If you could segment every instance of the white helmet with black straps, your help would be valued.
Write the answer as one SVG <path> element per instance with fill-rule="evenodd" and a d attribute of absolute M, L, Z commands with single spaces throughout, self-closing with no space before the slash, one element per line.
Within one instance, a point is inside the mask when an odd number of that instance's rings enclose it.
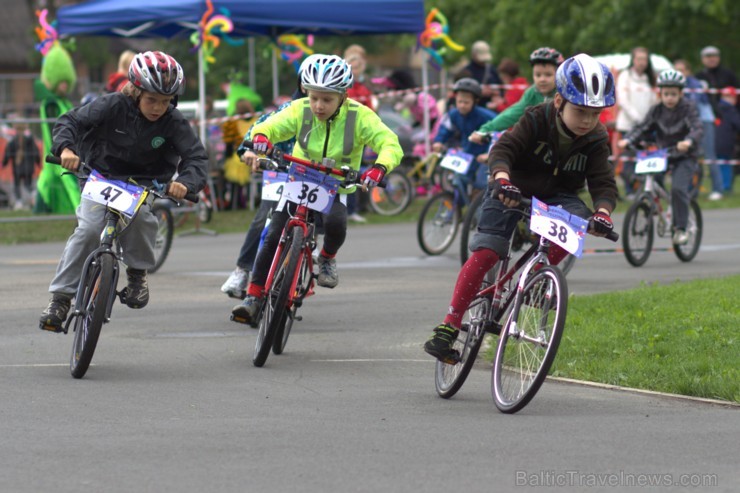
<path fill-rule="evenodd" d="M 143 53 L 136 54 L 129 68 L 128 78 L 136 87 L 145 91 L 170 96 L 181 94 L 184 89 L 184 73 L 182 68 L 172 56 L 160 51 L 148 51 Z"/>
<path fill-rule="evenodd" d="M 353 77 L 351 66 L 344 61 L 341 57 L 334 55 L 326 55 L 316 54 L 308 57 L 303 61 L 299 70 L 301 77 L 301 83 L 305 90 L 312 90 L 332 92 L 343 94 L 353 85 Z"/>
<path fill-rule="evenodd" d="M 660 73 L 657 80 L 657 87 L 676 87 L 681 88 L 685 87 L 686 79 L 684 75 L 680 72 L 676 70 L 672 69 L 667 69 Z"/>

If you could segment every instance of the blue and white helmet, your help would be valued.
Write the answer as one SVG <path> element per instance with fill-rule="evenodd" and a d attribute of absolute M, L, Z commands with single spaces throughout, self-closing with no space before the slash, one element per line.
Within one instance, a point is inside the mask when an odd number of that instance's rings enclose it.
<path fill-rule="evenodd" d="M 556 73 L 556 85 L 558 93 L 567 101 L 575 105 L 593 108 L 602 108 L 614 106 L 616 102 L 615 93 L 615 85 L 613 76 L 607 67 L 593 58 L 585 54 L 579 54 L 568 59 L 559 66 Z"/>
<path fill-rule="evenodd" d="M 312 90 L 332 92 L 343 94 L 353 85 L 353 77 L 351 66 L 344 61 L 341 57 L 334 55 L 326 55 L 316 54 L 308 57 L 303 61 L 299 70 L 301 77 L 301 83 L 305 90 Z"/>

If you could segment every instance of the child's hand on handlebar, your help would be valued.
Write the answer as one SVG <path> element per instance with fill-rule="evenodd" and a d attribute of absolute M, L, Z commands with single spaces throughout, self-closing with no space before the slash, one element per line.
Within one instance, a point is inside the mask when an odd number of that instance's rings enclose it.
<path fill-rule="evenodd" d="M 253 149 L 257 154 L 264 155 L 268 155 L 269 151 L 273 148 L 273 146 L 269 139 L 263 134 L 257 134 L 253 140 Z"/>
<path fill-rule="evenodd" d="M 169 183 L 166 194 L 171 197 L 178 200 L 183 199 L 188 192 L 188 190 L 186 186 L 176 181 L 174 181 Z"/>
<path fill-rule="evenodd" d="M 676 144 L 676 149 L 680 152 L 684 153 L 688 151 L 691 148 L 692 142 L 690 139 L 686 139 L 681 141 Z"/>
<path fill-rule="evenodd" d="M 252 171 L 255 172 L 260 171 L 259 163 L 259 159 L 256 153 L 248 150 L 242 155 L 242 160 L 246 165 L 251 167 Z"/>
<path fill-rule="evenodd" d="M 471 142 L 478 144 L 484 144 L 484 140 L 486 134 L 475 131 L 470 134 L 468 140 Z"/>
<path fill-rule="evenodd" d="M 62 152 L 60 156 L 61 162 L 61 166 L 66 169 L 72 171 L 77 171 L 80 161 L 79 157 L 72 151 L 68 148 L 65 148 Z"/>

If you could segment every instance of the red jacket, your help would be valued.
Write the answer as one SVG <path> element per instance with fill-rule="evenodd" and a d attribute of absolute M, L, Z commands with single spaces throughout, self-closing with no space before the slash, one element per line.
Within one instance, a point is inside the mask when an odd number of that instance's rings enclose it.
<path fill-rule="evenodd" d="M 504 101 L 494 108 L 495 111 L 499 113 L 520 100 L 529 84 L 527 80 L 523 77 L 518 77 L 510 82 L 511 85 L 516 86 L 521 86 L 521 88 L 517 87 L 509 89 L 506 89 L 504 96 Z"/>
<path fill-rule="evenodd" d="M 373 94 L 369 88 L 359 81 L 355 81 L 352 87 L 347 90 L 347 96 L 352 99 L 368 107 L 374 111 L 377 111 L 373 104 L 372 98 Z"/>

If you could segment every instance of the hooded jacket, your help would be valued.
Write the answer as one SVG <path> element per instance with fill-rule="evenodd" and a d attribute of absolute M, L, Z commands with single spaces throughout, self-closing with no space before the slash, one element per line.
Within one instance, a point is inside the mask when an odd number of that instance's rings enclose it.
<path fill-rule="evenodd" d="M 625 138 L 635 145 L 643 141 L 654 143 L 661 148 L 669 148 L 675 146 L 678 142 L 686 139 L 691 140 L 692 144 L 686 156 L 696 159 L 703 135 L 703 126 L 695 104 L 685 98 L 681 98 L 677 105 L 671 109 L 660 103 L 650 108 L 644 120 L 630 131 Z"/>
<path fill-rule="evenodd" d="M 499 171 L 509 172 L 511 182 L 519 188 L 525 196 L 543 199 L 562 194 L 577 195 L 586 183 L 595 209 L 603 207 L 610 212 L 616 207 L 617 191 L 613 168 L 608 160 L 609 154 L 608 137 L 605 127 L 599 123 L 591 132 L 574 140 L 562 159 L 558 158 L 560 137 L 556 121 L 557 112 L 554 103 L 550 102 L 528 108 L 523 116 L 512 129 L 501 136 L 490 152 L 488 162 L 492 177 Z"/>
<path fill-rule="evenodd" d="M 88 104 L 74 109 L 61 116 L 54 127 L 52 153 L 59 156 L 65 148 L 71 149 L 87 164 L 109 178 L 126 181 L 131 178 L 142 185 L 149 185 L 155 179 L 161 183 L 167 183 L 177 171 L 177 181 L 186 186 L 190 192 L 199 192 L 206 184 L 208 158 L 205 149 L 182 114 L 172 106 L 154 123 L 146 119 L 138 108 L 136 101 L 122 93 L 111 93 L 101 96 Z"/>

